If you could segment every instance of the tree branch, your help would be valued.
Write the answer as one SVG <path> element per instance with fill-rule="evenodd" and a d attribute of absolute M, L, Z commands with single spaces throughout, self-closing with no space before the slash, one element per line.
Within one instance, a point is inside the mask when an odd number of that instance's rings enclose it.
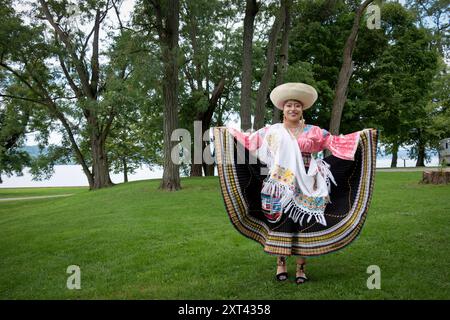
<path fill-rule="evenodd" d="M 17 96 L 4 94 L 0 94 L 0 97 L 10 98 L 15 99 L 22 100 L 30 102 L 32 102 L 40 104 L 47 106 L 47 103 L 43 101 L 39 100 L 37 100 L 29 98 Z"/>
<path fill-rule="evenodd" d="M 107 136 L 108 136 L 112 123 L 116 114 L 115 113 L 114 108 L 112 108 L 109 114 L 109 116 L 106 122 L 106 126 L 105 127 L 102 131 L 101 136 L 102 134 L 102 140 L 105 141 Z"/>
<path fill-rule="evenodd" d="M 124 27 L 120 18 L 119 10 L 118 9 L 114 1 L 115 0 L 112 0 L 112 4 L 114 8 L 116 15 L 117 18 L 119 22 L 120 29 L 123 30 L 124 28 Z"/>
<path fill-rule="evenodd" d="M 91 90 L 94 97 L 98 96 L 97 95 L 98 88 L 99 72 L 99 42 L 100 20 L 100 11 L 98 8 L 96 12 L 94 31 L 93 48 L 93 49 L 91 61 Z"/>
<path fill-rule="evenodd" d="M 165 32 L 163 24 L 161 7 L 160 2 L 156 0 L 149 0 L 149 1 L 152 5 L 155 11 L 156 19 L 156 24 L 155 24 L 160 40 L 163 41 Z"/>
<path fill-rule="evenodd" d="M 64 61 L 62 56 L 61 53 L 58 52 L 58 56 L 61 67 L 66 78 L 69 84 L 69 85 L 72 89 L 77 97 L 82 97 L 82 92 L 75 83 L 73 79 L 70 75 Z M 55 39 L 57 42 L 56 37 L 56 33 L 55 35 Z"/>
<path fill-rule="evenodd" d="M 0 62 L 0 65 L 9 71 L 14 75 L 23 83 L 32 91 L 38 96 L 40 96 L 40 93 L 36 91 L 36 89 L 21 75 L 15 70 L 7 65 L 6 63 Z"/>
<path fill-rule="evenodd" d="M 193 78 L 188 69 L 188 67 L 187 65 L 184 69 L 184 72 L 185 74 L 191 89 L 191 91 L 196 91 L 197 89 L 194 84 Z"/>
<path fill-rule="evenodd" d="M 43 0 L 39 0 L 47 21 L 49 22 L 56 32 L 61 40 L 65 45 L 70 55 L 75 63 L 75 67 L 80 78 L 84 93 L 87 96 L 93 98 L 93 96 L 89 82 L 87 70 L 81 60 L 77 57 L 76 53 L 68 36 L 54 20 L 49 10 L 48 4 Z"/>

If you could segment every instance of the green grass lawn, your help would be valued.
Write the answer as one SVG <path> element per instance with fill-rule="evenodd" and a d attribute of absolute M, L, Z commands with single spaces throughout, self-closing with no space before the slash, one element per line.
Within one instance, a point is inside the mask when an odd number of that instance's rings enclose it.
<path fill-rule="evenodd" d="M 450 186 L 419 185 L 421 172 L 378 172 L 371 206 L 366 223 L 359 238 L 349 246 L 338 252 L 308 259 L 307 273 L 311 281 L 300 287 L 293 282 L 295 259 L 288 258 L 289 282 L 280 283 L 275 280 L 275 258 L 263 252 L 261 245 L 244 237 L 233 228 L 226 214 L 216 177 L 182 179 L 183 190 L 173 193 L 157 190 L 159 180 L 133 182 L 93 192 L 80 188 L 0 189 L 0 197 L 76 193 L 70 197 L 4 202 L 0 202 L 0 299 L 409 299 L 450 299 Z M 81 290 L 70 290 L 66 288 L 67 275 L 66 270 L 69 265 L 78 265 L 81 269 Z M 365 284 L 369 276 L 366 272 L 368 265 L 378 265 L 381 269 L 381 290 L 369 290 Z"/>

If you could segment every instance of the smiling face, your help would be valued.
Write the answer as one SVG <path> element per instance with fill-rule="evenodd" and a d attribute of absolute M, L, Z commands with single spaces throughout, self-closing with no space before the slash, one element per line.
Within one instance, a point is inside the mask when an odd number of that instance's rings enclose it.
<path fill-rule="evenodd" d="M 303 104 L 299 101 L 295 100 L 286 100 L 284 104 L 283 109 L 284 119 L 290 122 L 298 122 L 302 117 L 303 108 Z"/>

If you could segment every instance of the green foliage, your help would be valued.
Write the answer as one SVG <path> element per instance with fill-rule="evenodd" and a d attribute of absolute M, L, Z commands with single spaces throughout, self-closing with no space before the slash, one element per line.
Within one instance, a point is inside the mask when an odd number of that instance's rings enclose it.
<path fill-rule="evenodd" d="M 290 34 L 289 63 L 289 69 L 298 64 L 310 64 L 308 70 L 302 75 L 300 70 L 290 81 L 304 81 L 316 87 L 319 94 L 318 99 L 314 106 L 305 113 L 306 120 L 313 122 L 321 127 L 328 128 L 334 96 L 334 91 L 342 61 L 342 51 L 353 24 L 354 10 L 350 5 L 340 1 L 295 1 L 293 9 L 292 30 Z M 345 108 L 341 128 L 342 132 L 358 130 L 363 123 L 346 118 L 352 98 L 349 92 L 349 98 Z M 361 64 L 359 59 L 355 59 L 355 65 Z M 361 45 L 358 38 L 357 46 Z M 353 109 L 351 112 L 356 113 Z"/>
<path fill-rule="evenodd" d="M 378 127 L 381 131 L 381 141 L 386 144 L 389 151 L 394 144 L 403 145 L 413 144 L 409 154 L 415 158 L 418 154 L 419 146 L 423 146 L 426 140 L 430 144 L 430 137 L 424 129 L 429 123 L 428 114 L 426 107 L 427 103 L 432 100 L 432 80 L 437 73 L 437 52 L 431 47 L 431 34 L 424 29 L 418 28 L 414 25 L 414 15 L 398 3 L 386 3 L 381 8 L 382 23 L 380 30 L 361 30 L 360 35 L 355 53 L 356 67 L 349 91 L 349 102 L 350 110 L 345 111 L 344 118 L 352 108 L 355 116 L 352 121 L 359 119 L 365 127 Z M 354 99 L 358 99 L 356 104 L 350 103 Z"/>
<path fill-rule="evenodd" d="M 30 164 L 30 172 L 33 176 L 33 180 L 37 181 L 51 178 L 54 172 L 54 165 L 69 164 L 73 161 L 71 148 L 67 146 L 49 145 L 48 146 L 45 151 L 40 153 L 40 155 L 35 158 L 33 158 Z"/>
<path fill-rule="evenodd" d="M 158 84 L 161 78 L 161 72 L 158 59 L 152 52 L 155 48 L 154 44 L 148 41 L 144 35 L 125 30 L 120 35 L 116 37 L 108 53 L 111 63 L 107 66 L 106 74 L 108 89 L 102 102 L 104 104 L 113 105 L 116 110 L 115 119 L 107 144 L 108 158 L 111 169 L 115 173 L 123 172 L 126 166 L 128 174 L 133 172 L 143 164 L 151 166 L 162 164 L 162 132 L 161 128 L 162 118 L 162 103 L 161 96 L 154 89 Z M 123 74 L 125 74 L 126 82 L 124 86 Z"/>
<path fill-rule="evenodd" d="M 439 140 L 450 137 L 450 97 L 448 93 L 450 92 L 450 73 L 446 70 L 447 66 L 441 60 L 440 65 L 440 72 L 434 77 L 432 85 L 433 89 L 431 96 L 432 97 L 426 106 L 426 110 L 427 117 L 430 121 L 427 125 L 427 131 L 430 136 L 430 145 L 437 150 L 439 146 Z"/>
<path fill-rule="evenodd" d="M 0 183 L 2 182 L 1 175 L 11 176 L 13 174 L 22 175 L 23 168 L 29 165 L 31 159 L 25 151 L 21 149 L 24 143 L 26 130 L 30 116 L 30 105 L 23 101 L 18 102 L 6 100 L 0 102 Z"/>
<path fill-rule="evenodd" d="M 0 69 L 0 93 L 11 97 L 4 100 L 5 106 L 16 97 L 31 107 L 26 127 L 22 132 L 34 131 L 42 148 L 49 147 L 50 134 L 56 132 L 63 138 L 57 146 L 50 146 L 51 153 L 34 160 L 32 172 L 41 177 L 49 176 L 55 163 L 77 160 L 66 128 L 62 126 L 58 112 L 63 114 L 87 165 L 92 165 L 91 136 L 105 127 L 109 117 L 114 117 L 106 142 L 106 152 L 112 171 L 123 171 L 124 161 L 131 172 L 140 165 L 162 165 L 162 99 L 161 84 L 163 72 L 155 15 L 149 1 L 136 1 L 131 21 L 120 26 L 111 23 L 114 12 L 105 20 L 112 26 L 101 29 L 99 89 L 95 100 L 82 95 L 76 98 L 59 63 L 61 57 L 66 63 L 67 73 L 79 84 L 76 60 L 66 46 L 55 38 L 54 31 L 42 18 L 44 14 L 38 1 L 29 2 L 32 10 L 19 13 L 14 1 L 3 0 L 0 9 L 0 49 L 3 65 Z M 381 8 L 381 30 L 368 30 L 363 17 L 353 55 L 354 66 L 340 129 L 344 133 L 374 126 L 381 130 L 380 139 L 390 147 L 396 142 L 402 145 L 412 144 L 411 155 L 418 154 L 419 147 L 436 148 L 439 139 L 450 136 L 448 88 L 448 73 L 444 62 L 448 49 L 448 36 L 445 31 L 446 7 L 443 1 L 406 1 L 406 7 L 397 2 L 376 1 Z M 239 110 L 242 55 L 242 23 L 246 2 L 233 0 L 212 0 L 188 1 L 182 0 L 180 8 L 179 95 L 179 127 L 186 128 L 193 134 L 193 123 L 207 110 L 214 87 L 224 78 L 225 86 L 212 116 L 210 126 L 224 125 Z M 320 99 L 305 114 L 306 121 L 328 128 L 337 80 L 342 61 L 342 51 L 352 26 L 356 9 L 363 1 L 293 1 L 289 50 L 289 62 L 285 81 L 305 81 L 318 89 Z M 70 39 L 89 76 L 93 70 L 90 61 L 92 37 L 86 42 L 90 29 L 82 26 L 92 25 L 97 9 L 104 9 L 107 1 L 79 1 L 77 10 L 66 1 L 48 1 L 51 12 Z M 256 17 L 253 50 L 253 100 L 256 95 L 265 65 L 268 35 L 280 1 L 262 1 Z M 10 156 L 10 172 L 20 172 L 26 162 L 25 155 L 11 151 Z M 56 104 L 56 110 L 47 108 L 46 91 Z M 90 124 L 86 119 L 86 113 L 94 114 L 99 122 Z M 20 121 L 18 111 L 16 120 L 11 112 L 4 122 Z M 4 140 L 10 130 L 6 125 L 1 131 Z M 266 118 L 271 120 L 270 107 Z M 8 152 L 3 149 L 3 160 Z M 275 85 L 275 73 L 271 85 Z"/>

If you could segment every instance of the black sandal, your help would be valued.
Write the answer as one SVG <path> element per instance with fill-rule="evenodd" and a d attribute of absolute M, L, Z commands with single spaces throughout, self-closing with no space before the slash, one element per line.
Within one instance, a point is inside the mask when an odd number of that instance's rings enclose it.
<path fill-rule="evenodd" d="M 297 271 L 301 270 L 304 275 L 305 276 L 297 276 L 295 280 L 296 284 L 302 284 L 308 280 L 304 271 L 304 267 L 305 263 L 301 264 L 297 264 Z"/>
<path fill-rule="evenodd" d="M 286 272 L 283 272 L 276 274 L 276 279 L 279 281 L 286 281 L 288 278 L 288 273 Z M 277 258 L 277 266 L 285 266 L 286 264 L 286 258 L 282 256 Z"/>

